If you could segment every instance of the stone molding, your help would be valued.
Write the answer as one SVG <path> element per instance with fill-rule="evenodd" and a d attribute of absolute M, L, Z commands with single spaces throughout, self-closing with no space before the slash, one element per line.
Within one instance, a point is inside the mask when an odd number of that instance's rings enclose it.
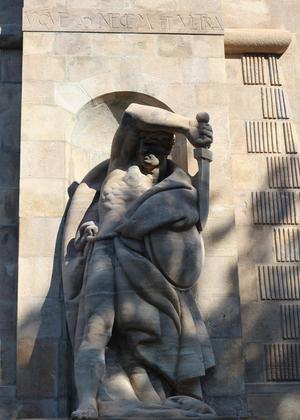
<path fill-rule="evenodd" d="M 22 32 L 21 25 L 13 24 L 1 24 L 0 27 L 0 49 L 21 49 L 22 47 Z"/>
<path fill-rule="evenodd" d="M 284 53 L 291 41 L 292 36 L 290 32 L 284 30 L 274 29 L 252 29 L 225 29 L 224 41 L 225 47 L 225 53 L 228 55 L 246 53 L 257 53 L 280 54 Z"/>

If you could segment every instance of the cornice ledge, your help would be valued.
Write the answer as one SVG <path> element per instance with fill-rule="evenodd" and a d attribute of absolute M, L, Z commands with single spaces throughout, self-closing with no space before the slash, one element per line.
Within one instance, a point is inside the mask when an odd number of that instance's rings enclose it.
<path fill-rule="evenodd" d="M 247 29 L 225 29 L 224 39 L 225 49 L 225 54 L 232 55 L 244 53 L 258 53 L 281 54 L 285 52 L 291 42 L 292 36 L 290 32 L 278 29 Z"/>

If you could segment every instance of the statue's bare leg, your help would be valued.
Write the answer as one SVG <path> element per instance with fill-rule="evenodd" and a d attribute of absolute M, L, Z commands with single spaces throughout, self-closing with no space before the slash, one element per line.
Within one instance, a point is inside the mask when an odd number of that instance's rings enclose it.
<path fill-rule="evenodd" d="M 114 267 L 113 267 L 111 246 L 105 242 L 96 242 L 88 267 L 85 291 L 84 292 L 84 305 L 83 314 L 78 314 L 85 317 L 85 323 L 83 336 L 75 358 L 75 379 L 78 401 L 78 409 L 72 413 L 72 419 L 91 420 L 98 419 L 97 395 L 99 386 L 102 382 L 105 371 L 105 350 L 112 333 L 112 329 L 114 321 Z"/>
<path fill-rule="evenodd" d="M 129 377 L 130 381 L 135 393 L 140 401 L 153 402 L 161 403 L 161 399 L 160 397 L 154 388 L 151 382 L 148 374 L 145 368 L 141 366 L 136 366 L 130 370 Z"/>

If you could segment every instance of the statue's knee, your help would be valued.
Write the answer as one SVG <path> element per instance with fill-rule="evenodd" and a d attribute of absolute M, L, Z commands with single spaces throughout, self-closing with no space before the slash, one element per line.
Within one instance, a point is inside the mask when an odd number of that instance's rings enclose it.
<path fill-rule="evenodd" d="M 75 359 L 75 367 L 94 368 L 98 366 L 104 366 L 105 364 L 105 360 L 104 351 L 99 351 L 99 349 L 91 348 L 87 347 L 83 347 L 81 348 L 80 348 L 77 355 Z"/>

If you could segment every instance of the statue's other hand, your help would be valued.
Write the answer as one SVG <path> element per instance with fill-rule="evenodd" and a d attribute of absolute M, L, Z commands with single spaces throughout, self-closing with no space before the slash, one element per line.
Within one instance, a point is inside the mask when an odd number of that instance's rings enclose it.
<path fill-rule="evenodd" d="M 209 115 L 205 112 L 201 113 L 198 113 L 195 120 L 190 120 L 190 126 L 187 135 L 189 142 L 195 147 L 200 147 L 209 148 L 213 140 L 213 131 L 211 126 L 209 123 Z"/>
<path fill-rule="evenodd" d="M 74 243 L 75 248 L 80 251 L 84 250 L 85 246 L 86 246 L 87 242 L 90 242 L 94 240 L 98 232 L 98 227 L 93 221 L 90 221 L 83 223 L 80 227 L 76 235 Z"/>

